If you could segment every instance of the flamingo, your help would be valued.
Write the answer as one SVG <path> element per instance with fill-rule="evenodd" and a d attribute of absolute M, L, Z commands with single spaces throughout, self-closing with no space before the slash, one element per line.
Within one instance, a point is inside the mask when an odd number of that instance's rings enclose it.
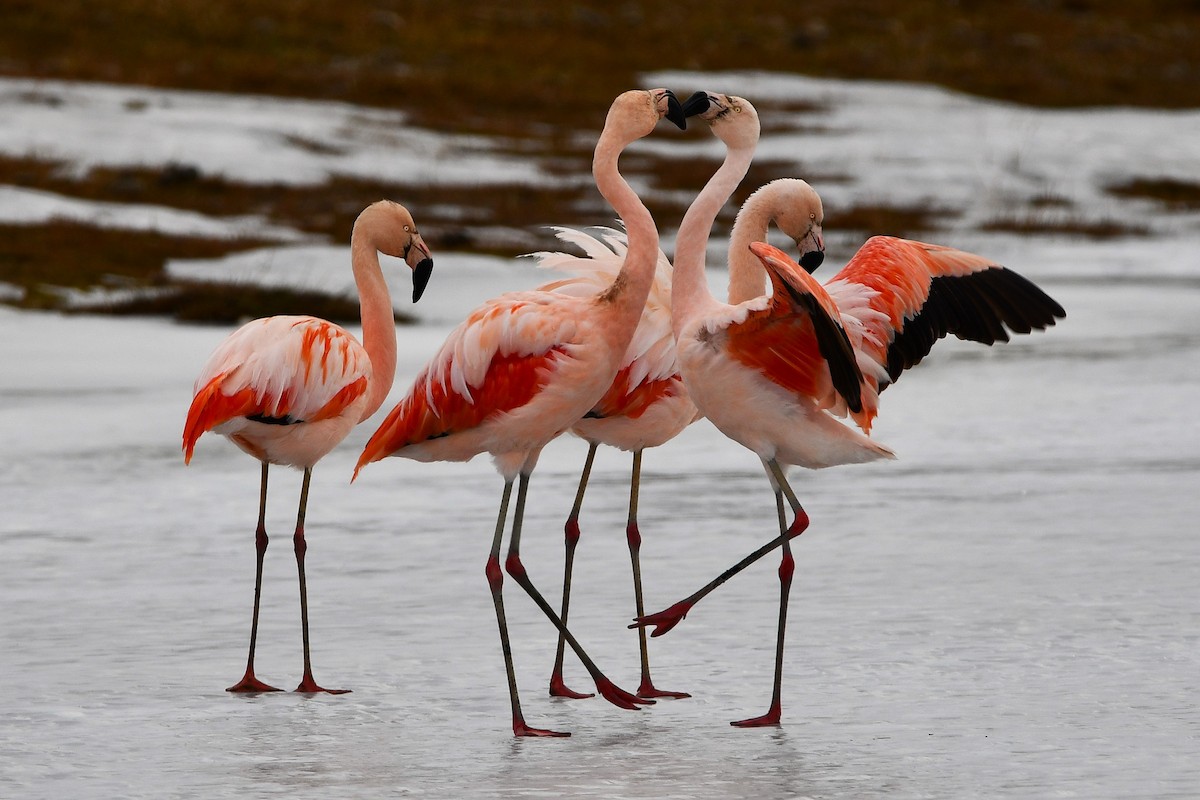
<path fill-rule="evenodd" d="M 184 463 L 190 463 L 198 438 L 210 430 L 222 435 L 261 462 L 259 517 L 255 536 L 257 559 L 252 623 L 246 671 L 242 679 L 227 690 L 233 692 L 279 691 L 255 677 L 254 664 L 264 556 L 268 544 L 265 517 L 269 465 L 280 464 L 304 470 L 293 543 L 299 574 L 304 670 L 297 692 L 341 694 L 349 690 L 322 689 L 312 676 L 307 609 L 304 520 L 313 466 L 359 423 L 377 411 L 391 387 L 396 367 L 396 341 L 393 308 L 377 252 L 402 258 L 413 271 L 413 302 L 420 299 L 434 266 L 430 254 L 408 210 L 395 202 L 379 201 L 366 208 L 355 221 L 351 241 L 352 266 L 360 301 L 363 335 L 361 344 L 346 330 L 328 321 L 310 316 L 275 316 L 247 322 L 215 349 L 198 376 L 183 434 Z"/>
<path fill-rule="evenodd" d="M 607 389 L 620 366 L 652 285 L 659 235 L 649 212 L 617 169 L 618 157 L 629 144 L 650 134 L 664 115 L 682 128 L 686 124 L 679 103 L 668 89 L 626 91 L 614 100 L 594 150 L 593 175 L 600 192 L 621 217 L 628 231 L 629 247 L 619 273 L 602 292 L 585 296 L 545 290 L 507 293 L 484 303 L 451 333 L 440 350 L 419 374 L 405 398 L 392 410 L 367 443 L 356 465 L 355 477 L 364 465 L 394 454 L 419 461 L 463 461 L 488 452 L 505 483 L 485 572 L 494 604 L 507 676 L 514 736 L 564 736 L 568 733 L 530 727 L 526 722 L 519 702 L 502 595 L 503 578 L 499 557 L 514 480 L 519 484 L 505 569 L 558 628 L 589 671 L 599 692 L 612 703 L 628 710 L 653 701 L 627 693 L 606 678 L 534 586 L 520 560 L 519 542 L 529 479 L 543 447 L 582 418 Z"/>
<path fill-rule="evenodd" d="M 565 525 L 565 555 L 561 619 L 567 622 L 574 555 L 580 536 L 578 520 L 595 455 L 601 443 L 632 453 L 632 470 L 626 534 L 631 559 L 636 616 L 645 614 L 640 561 L 641 536 L 637 520 L 642 453 L 645 448 L 659 446 L 674 438 L 696 419 L 696 409 L 688 397 L 677 369 L 670 320 L 671 261 L 659 250 L 653 284 L 635 332 L 616 375 L 602 397 L 570 430 L 589 444 L 573 506 Z M 541 267 L 572 273 L 570 277 L 543 285 L 541 289 L 587 296 L 602 291 L 619 271 L 628 246 L 624 233 L 603 227 L 595 237 L 568 228 L 556 228 L 557 237 L 582 249 L 586 258 L 564 253 L 535 253 Z M 646 630 L 638 629 L 641 679 L 636 695 L 643 698 L 686 698 L 690 694 L 655 688 L 650 673 Z M 579 699 L 593 696 L 566 687 L 562 675 L 566 639 L 560 634 L 549 686 L 549 695 Z"/>
<path fill-rule="evenodd" d="M 703 273 L 708 233 L 716 214 L 748 169 L 759 133 L 754 108 L 742 98 L 708 93 L 710 109 L 701 115 L 727 147 L 726 159 L 689 209 L 679 229 L 672 299 L 673 330 L 683 380 L 697 408 L 724 434 L 756 453 L 763 463 L 775 497 L 780 535 L 691 595 L 661 612 L 636 618 L 632 627 L 654 626 L 653 637 L 664 634 L 678 624 L 701 598 L 775 547 L 782 547 L 774 682 L 771 702 L 766 714 L 730 723 L 741 728 L 780 724 L 781 690 L 787 604 L 794 568 L 790 541 L 806 529 L 810 521 L 786 479 L 786 469 L 793 464 L 813 469 L 896 457 L 890 449 L 868 438 L 881 391 L 927 355 L 935 341 L 948 333 L 985 344 L 1008 340 L 1008 332 L 1024 333 L 1054 325 L 1065 313 L 1061 306 L 1027 279 L 985 258 L 948 247 L 883 236 L 872 237 L 825 287 L 779 249 L 763 242 L 750 243 L 747 248 L 766 270 L 772 293 L 731 305 L 717 301 L 709 292 Z M 809 246 L 819 247 L 824 210 L 814 192 L 808 204 L 791 212 L 810 221 Z M 733 253 L 731 271 L 750 273 L 741 249 Z M 746 294 L 763 281 L 741 274 Z M 849 414 L 861 432 L 836 419 Z M 785 498 L 795 518 L 789 527 L 786 520 Z"/>
<path fill-rule="evenodd" d="M 636 616 L 645 615 L 639 556 L 641 537 L 636 518 L 642 449 L 669 442 L 700 416 L 690 399 L 679 375 L 670 320 L 671 262 L 660 251 L 654 286 L 620 372 L 600 402 L 571 431 L 590 442 L 574 504 L 565 526 L 566 553 L 561 617 L 567 619 L 574 553 L 581 533 L 577 522 L 598 444 L 606 444 L 634 453 L 627 532 L 633 570 Z M 816 194 L 805 181 L 783 178 L 762 187 L 745 201 L 731 232 L 729 302 L 735 304 L 764 294 L 765 273 L 748 249 L 749 242 L 766 240 L 771 223 L 795 241 L 806 269 L 815 269 L 823 260 L 824 242 L 808 208 Z M 572 273 L 571 277 L 542 287 L 562 291 L 593 291 L 619 269 L 624 239 L 620 232 L 603 228 L 597 238 L 561 227 L 558 236 L 583 250 L 587 258 L 564 253 L 536 253 L 540 266 Z M 638 627 L 641 680 L 637 696 L 684 698 L 690 694 L 656 689 L 650 675 L 645 627 Z M 580 699 L 593 695 L 568 689 L 562 678 L 564 642 L 560 636 L 549 688 L 549 695 Z M 700 91 L 683 104 L 686 117 L 710 109 L 708 94 Z M 745 108 L 748 118 L 758 119 L 750 107 Z"/>

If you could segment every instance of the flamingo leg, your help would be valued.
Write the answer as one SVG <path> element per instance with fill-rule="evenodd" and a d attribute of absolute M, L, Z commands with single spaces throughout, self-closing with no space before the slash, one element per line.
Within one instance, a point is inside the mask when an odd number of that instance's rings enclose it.
<path fill-rule="evenodd" d="M 520 737 L 561 737 L 570 736 L 570 732 L 559 732 L 546 729 L 532 728 L 526 724 L 521 708 L 516 682 L 515 671 L 502 594 L 503 578 L 499 556 L 512 488 L 512 479 L 505 481 L 494 537 L 485 570 L 493 600 L 504 659 L 512 712 L 512 723 L 514 735 Z"/>
<path fill-rule="evenodd" d="M 789 542 L 807 529 L 810 520 L 783 476 L 782 469 L 774 459 L 764 463 L 779 484 L 795 515 L 793 523 L 779 536 L 751 553 L 693 594 L 662 611 L 638 617 L 628 627 L 632 628 L 654 626 L 651 636 L 655 637 L 667 633 L 686 617 L 694 605 L 718 587 L 774 549 Z"/>
<path fill-rule="evenodd" d="M 264 556 L 269 542 L 265 528 L 265 515 L 268 473 L 268 464 L 264 461 L 261 469 L 260 504 L 256 535 L 256 551 L 257 555 L 256 574 L 251 631 L 246 670 L 242 680 L 225 690 L 231 692 L 267 692 L 280 690 L 257 679 L 254 672 L 254 663 L 259 616 Z"/>
<path fill-rule="evenodd" d="M 590 442 L 573 507 L 564 527 L 565 537 L 565 557 L 562 602 L 560 615 L 565 626 L 568 618 L 570 588 L 574 557 L 580 534 L 578 519 L 597 448 L 599 442 Z M 557 643 L 556 658 L 550 679 L 549 692 L 551 696 L 579 699 L 594 697 L 594 693 L 583 693 L 572 690 L 565 685 L 562 674 L 566 640 L 560 632 Z"/>
<path fill-rule="evenodd" d="M 304 471 L 295 533 L 293 538 L 299 581 L 302 630 L 304 670 L 302 680 L 295 691 L 303 693 L 316 693 L 343 694 L 351 691 L 343 689 L 326 689 L 318 685 L 313 678 L 311 666 L 305 562 L 307 546 L 304 534 L 304 526 L 307 501 L 311 479 L 311 467 L 306 467 Z"/>
<path fill-rule="evenodd" d="M 729 723 L 736 727 L 752 727 L 779 726 L 781 717 L 781 690 L 783 666 L 784 646 L 788 602 L 794 567 L 794 560 L 791 553 L 790 540 L 785 539 L 780 567 L 778 572 L 781 590 L 778 623 L 773 691 L 771 703 L 767 712 L 760 716 Z M 783 500 L 782 487 L 774 491 L 781 534 L 786 534 L 787 526 Z"/>
<path fill-rule="evenodd" d="M 598 692 L 613 704 L 626 709 L 635 710 L 642 704 L 653 704 L 653 700 L 640 698 L 618 687 L 602 673 L 534 585 L 530 579 L 520 559 L 519 549 L 524 510 L 528 487 L 529 473 L 521 472 L 516 507 L 514 514 L 512 533 L 505 565 L 505 569 L 527 593 L 558 629 L 594 680 Z"/>
<path fill-rule="evenodd" d="M 640 559 L 641 536 L 637 521 L 642 452 L 641 448 L 634 452 L 633 457 L 628 522 L 626 533 L 630 553 L 633 578 L 636 615 L 639 618 L 645 614 Z M 691 697 L 688 693 L 656 689 L 652 682 L 649 666 L 647 635 L 644 627 L 638 627 L 641 679 L 637 695 L 643 698 L 684 698 Z"/>

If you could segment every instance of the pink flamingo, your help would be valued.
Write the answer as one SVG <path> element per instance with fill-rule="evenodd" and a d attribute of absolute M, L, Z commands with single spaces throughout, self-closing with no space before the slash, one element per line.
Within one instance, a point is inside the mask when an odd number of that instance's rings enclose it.
<path fill-rule="evenodd" d="M 565 525 L 565 557 L 561 619 L 567 622 L 574 555 L 580 536 L 578 519 L 597 448 L 602 443 L 634 454 L 626 532 L 632 567 L 636 616 L 645 614 L 640 561 L 641 536 L 637 520 L 642 453 L 645 448 L 659 446 L 674 438 L 696 419 L 696 409 L 688 397 L 677 368 L 670 319 L 670 287 L 672 266 L 666 256 L 659 250 L 654 280 L 638 325 L 615 378 L 600 399 L 570 430 L 589 444 L 573 507 Z M 570 277 L 544 285 L 541 289 L 586 296 L 602 292 L 621 268 L 628 245 L 623 232 L 601 228 L 597 237 L 566 228 L 558 228 L 558 237 L 582 249 L 586 258 L 564 253 L 536 253 L 540 266 L 570 273 Z M 689 694 L 655 688 L 650 673 L 646 631 L 638 629 L 641 679 L 636 695 L 643 698 L 687 698 Z M 562 674 L 566 640 L 560 635 L 549 687 L 550 696 L 585 698 L 593 694 L 574 691 L 565 685 Z"/>
<path fill-rule="evenodd" d="M 413 271 L 413 302 L 421 298 L 434 262 L 408 210 L 396 203 L 381 200 L 366 208 L 355 222 L 351 242 L 352 267 L 360 299 L 363 342 L 335 324 L 311 316 L 275 316 L 251 321 L 234 332 L 216 349 L 200 371 L 183 433 L 184 463 L 190 463 L 197 440 L 207 431 L 218 432 L 261 462 L 260 504 L 256 538 L 257 562 L 249 652 L 244 677 L 227 691 L 236 692 L 278 691 L 255 677 L 254 664 L 264 555 L 268 544 L 265 522 L 268 470 L 271 464 L 289 465 L 304 471 L 293 543 L 299 576 L 304 666 L 303 678 L 296 691 L 338 694 L 348 690 L 329 690 L 318 686 L 312 677 L 307 610 L 304 521 L 313 465 L 343 440 L 353 427 L 378 409 L 392 386 L 396 364 L 394 311 L 377 252 L 403 258 Z"/>
<path fill-rule="evenodd" d="M 700 416 L 690 399 L 679 375 L 670 320 L 670 292 L 672 265 L 660 251 L 654 286 L 620 372 L 603 399 L 571 430 L 590 443 L 572 511 L 565 525 L 566 553 L 561 617 L 567 619 L 574 553 L 580 536 L 578 517 L 597 447 L 601 443 L 634 452 L 627 534 L 633 570 L 636 616 L 644 616 L 639 552 L 641 540 L 636 518 L 642 449 L 669 442 Z M 822 262 L 824 246 L 819 226 L 814 226 L 809 207 L 816 194 L 806 182 L 793 179 L 779 179 L 753 193 L 740 210 L 731 234 L 729 301 L 734 304 L 763 295 L 766 274 L 747 246 L 754 241 L 766 241 L 769 225 L 774 224 L 797 243 L 804 266 L 814 269 Z M 574 276 L 542 287 L 559 291 L 597 291 L 619 268 L 624 245 L 623 233 L 603 228 L 598 238 L 569 229 L 558 229 L 558 236 L 583 250 L 587 258 L 563 253 L 537 253 L 541 266 L 575 274 Z M 642 697 L 689 697 L 687 693 L 666 691 L 654 688 L 649 668 L 645 627 L 638 627 L 642 680 L 637 694 Z M 550 683 L 550 695 L 572 698 L 592 697 L 566 687 L 562 675 L 565 641 L 560 637 Z M 687 116 L 710 110 L 708 95 L 699 91 L 683 104 Z M 746 104 L 744 125 L 757 118 L 753 109 Z"/>
<path fill-rule="evenodd" d="M 623 92 L 612 104 L 594 152 L 593 173 L 598 189 L 622 218 L 628 231 L 629 248 L 619 272 L 605 291 L 583 297 L 555 291 L 511 292 L 484 303 L 459 325 L 416 379 L 407 396 L 392 411 L 367 443 L 355 470 L 392 454 L 420 461 L 465 461 L 480 453 L 489 452 L 505 482 L 486 572 L 493 598 L 507 675 L 515 736 L 560 736 L 569 734 L 527 726 L 521 711 L 503 604 L 499 554 L 514 480 L 520 480 L 505 568 L 563 634 L 589 672 L 602 696 L 628 710 L 649 702 L 615 686 L 600 671 L 531 582 L 520 559 L 519 544 L 529 478 L 543 446 L 577 422 L 601 397 L 616 375 L 650 291 L 658 248 L 658 233 L 650 213 L 617 170 L 617 158 L 629 144 L 649 134 L 664 115 L 683 128 L 682 108 L 669 90 Z"/>
<path fill-rule="evenodd" d="M 710 110 L 702 115 L 729 150 L 725 161 L 689 209 L 679 230 L 672 300 L 673 328 L 683 380 L 697 408 L 723 433 L 755 452 L 762 460 L 775 495 L 780 536 L 742 560 L 700 590 L 659 613 L 637 618 L 633 626 L 654 626 L 654 637 L 667 632 L 705 595 L 775 547 L 782 546 L 774 683 L 771 704 L 764 715 L 731 723 L 739 728 L 780 724 L 781 686 L 787 604 L 794 567 L 789 541 L 806 530 L 809 520 L 785 477 L 788 465 L 816 468 L 890 458 L 895 454 L 867 436 L 878 409 L 879 393 L 929 352 L 934 342 L 948 333 L 985 344 L 1008 340 L 1008 330 L 1020 333 L 1047 328 L 1066 315 L 1060 305 L 1023 277 L 984 258 L 955 249 L 889 237 L 873 237 L 824 288 L 780 250 L 760 241 L 747 245 L 771 278 L 771 295 L 730 305 L 713 299 L 703 275 L 708 232 L 718 211 L 748 169 L 759 133 L 753 107 L 742 98 L 709 94 Z M 810 220 L 813 243 L 819 242 L 823 210 L 815 193 L 807 205 L 792 212 Z M 850 414 L 862 434 L 835 419 Z M 784 497 L 795 516 L 787 526 Z"/>

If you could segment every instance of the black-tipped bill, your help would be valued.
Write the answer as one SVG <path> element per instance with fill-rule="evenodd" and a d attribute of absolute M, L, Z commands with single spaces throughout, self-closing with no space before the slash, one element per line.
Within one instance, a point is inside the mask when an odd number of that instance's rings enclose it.
<path fill-rule="evenodd" d="M 816 270 L 823 262 L 824 258 L 824 252 L 817 250 L 803 253 L 799 262 L 802 267 L 810 274 Z"/>
<path fill-rule="evenodd" d="M 429 281 L 433 268 L 433 262 L 432 258 L 425 258 L 418 263 L 413 269 L 413 292 L 412 299 L 414 303 L 418 301 L 422 295 Z"/>
<path fill-rule="evenodd" d="M 680 130 L 686 130 L 686 115 L 682 106 L 673 92 L 667 89 L 666 96 L 667 94 L 668 109 L 666 114 L 666 118 L 677 126 Z"/>
<path fill-rule="evenodd" d="M 683 112 L 686 117 L 691 117 L 703 113 L 709 109 L 710 105 L 710 98 L 707 92 L 703 91 L 697 91 L 692 95 L 683 103 L 682 108 Z"/>

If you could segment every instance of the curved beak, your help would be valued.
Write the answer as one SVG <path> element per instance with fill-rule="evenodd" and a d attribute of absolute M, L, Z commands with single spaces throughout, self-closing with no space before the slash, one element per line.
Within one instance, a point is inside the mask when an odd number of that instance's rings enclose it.
<path fill-rule="evenodd" d="M 410 243 L 405 253 L 404 259 L 413 271 L 413 292 L 412 299 L 414 303 L 420 299 L 430 279 L 433 268 L 433 260 L 429 250 L 418 233 Z"/>
<path fill-rule="evenodd" d="M 710 98 L 708 93 L 704 91 L 697 91 L 686 100 L 682 106 L 682 111 L 686 117 L 691 117 L 702 113 L 708 110 L 710 105 Z"/>
<path fill-rule="evenodd" d="M 824 255 L 822 251 L 811 251 L 802 255 L 799 263 L 805 270 L 811 274 L 823 263 Z"/>
<path fill-rule="evenodd" d="M 668 109 L 665 116 L 681 130 L 686 130 L 686 115 L 682 106 L 679 102 L 675 94 L 670 90 L 666 90 Z"/>
<path fill-rule="evenodd" d="M 798 243 L 800 253 L 799 264 L 811 275 L 823 262 L 825 248 L 820 227 L 816 226 Z"/>

